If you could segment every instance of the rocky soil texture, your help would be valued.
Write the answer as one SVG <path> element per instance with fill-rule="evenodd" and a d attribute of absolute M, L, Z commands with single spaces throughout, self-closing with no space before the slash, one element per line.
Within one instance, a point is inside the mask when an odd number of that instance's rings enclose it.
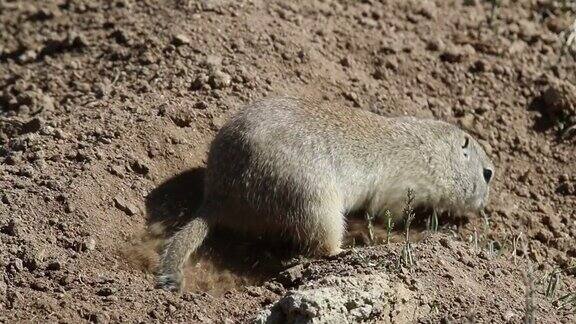
<path fill-rule="evenodd" d="M 568 41 L 576 7 L 571 1 L 534 0 L 310 1 L 74 0 L 0 1 L 0 322 L 296 322 L 305 321 L 360 322 L 520 322 L 532 316 L 540 323 L 576 322 L 576 49 Z M 404 245 L 401 225 L 394 230 L 392 242 L 366 246 L 365 231 L 349 241 L 357 245 L 335 259 L 284 261 L 259 242 L 250 242 L 221 233 L 210 238 L 197 261 L 189 263 L 187 292 L 178 295 L 155 289 L 153 274 L 158 248 L 167 234 L 187 219 L 201 196 L 202 170 L 209 141 L 231 113 L 253 100 L 277 94 L 314 95 L 346 106 L 390 116 L 411 115 L 436 118 L 455 123 L 479 138 L 498 168 L 486 217 L 440 218 L 439 233 L 427 232 L 424 219 L 414 223 L 412 250 L 414 264 L 408 266 L 402 256 Z M 357 234 L 365 227 L 361 221 L 350 226 Z"/>

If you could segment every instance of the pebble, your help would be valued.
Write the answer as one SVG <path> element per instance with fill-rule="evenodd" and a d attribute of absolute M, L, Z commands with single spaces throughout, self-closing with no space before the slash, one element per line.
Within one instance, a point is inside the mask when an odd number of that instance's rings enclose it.
<path fill-rule="evenodd" d="M 220 71 L 214 71 L 210 76 L 210 77 L 209 81 L 211 86 L 216 89 L 221 89 L 230 86 L 232 79 L 232 77 L 228 74 L 224 72 Z"/>
<path fill-rule="evenodd" d="M 445 45 L 443 41 L 439 38 L 434 37 L 434 38 L 429 39 L 426 45 L 426 49 L 432 51 L 441 51 L 445 49 Z"/>
<path fill-rule="evenodd" d="M 281 272 L 278 277 L 278 281 L 284 285 L 285 286 L 293 286 L 297 284 L 302 280 L 303 275 L 304 267 L 301 263 L 297 265 L 292 267 L 286 270 Z"/>
<path fill-rule="evenodd" d="M 24 270 L 25 268 L 22 260 L 18 258 L 14 259 L 9 265 L 9 269 L 13 272 L 20 272 Z"/>
<path fill-rule="evenodd" d="M 15 237 L 19 236 L 20 232 L 20 227 L 18 221 L 14 220 L 16 219 L 11 219 L 6 226 L 4 226 L 0 229 L 0 233 L 1 232 L 10 236 L 15 236 Z"/>
<path fill-rule="evenodd" d="M 86 238 L 81 244 L 81 249 L 84 251 L 91 251 L 95 250 L 96 244 L 96 240 L 93 238 Z"/>
<path fill-rule="evenodd" d="M 421 2 L 419 7 L 417 13 L 429 19 L 435 19 L 436 17 L 437 9 L 436 5 L 433 1 L 427 0 Z"/>
<path fill-rule="evenodd" d="M 114 203 L 116 207 L 130 216 L 138 214 L 140 210 L 137 206 L 132 203 L 128 202 L 124 197 L 120 196 L 116 196 L 114 199 Z"/>
<path fill-rule="evenodd" d="M 148 174 L 150 170 L 148 166 L 142 161 L 138 159 L 134 159 L 130 164 L 131 169 L 135 172 L 139 174 L 144 175 Z"/>
<path fill-rule="evenodd" d="M 544 100 L 546 111 L 550 117 L 555 118 L 562 116 L 571 116 L 572 118 L 576 117 L 576 86 L 566 81 L 560 80 L 554 80 L 542 94 L 542 99 Z"/>
<path fill-rule="evenodd" d="M 109 167 L 109 172 L 112 174 L 117 176 L 121 178 L 124 178 L 124 172 L 125 168 L 121 166 L 117 165 L 113 165 Z"/>
<path fill-rule="evenodd" d="M 37 280 L 38 281 L 35 281 L 30 284 L 30 288 L 31 288 L 38 291 L 45 292 L 49 290 L 49 288 L 47 284 L 45 282 Z"/>
<path fill-rule="evenodd" d="M 105 297 L 113 295 L 115 292 L 116 291 L 112 288 L 108 287 L 105 287 L 97 291 L 97 295 Z"/>
<path fill-rule="evenodd" d="M 222 64 L 223 60 L 221 56 L 213 55 L 207 55 L 203 63 L 204 63 L 204 65 L 210 69 L 215 69 L 219 68 Z"/>
<path fill-rule="evenodd" d="M 177 34 L 173 36 L 172 40 L 172 44 L 173 44 L 176 46 L 180 46 L 188 44 L 191 42 L 189 38 L 184 34 Z"/>
<path fill-rule="evenodd" d="M 462 47 L 455 46 L 453 45 L 449 45 L 451 46 L 447 46 L 443 53 L 440 55 L 440 59 L 447 62 L 452 63 L 458 63 L 463 61 L 466 55 Z"/>
<path fill-rule="evenodd" d="M 191 84 L 191 89 L 194 90 L 198 90 L 206 88 L 207 85 L 210 79 L 211 78 L 207 75 L 203 73 L 200 73 L 194 80 Z"/>
<path fill-rule="evenodd" d="M 54 260 L 47 263 L 46 269 L 49 270 L 55 271 L 60 270 L 62 266 L 61 264 L 58 260 Z"/>

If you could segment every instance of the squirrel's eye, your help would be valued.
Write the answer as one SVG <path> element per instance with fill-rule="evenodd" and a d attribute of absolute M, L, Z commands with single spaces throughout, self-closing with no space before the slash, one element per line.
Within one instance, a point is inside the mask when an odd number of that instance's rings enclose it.
<path fill-rule="evenodd" d="M 469 143 L 469 138 L 467 137 L 465 137 L 465 140 L 463 145 L 462 148 L 465 149 L 468 147 Z"/>

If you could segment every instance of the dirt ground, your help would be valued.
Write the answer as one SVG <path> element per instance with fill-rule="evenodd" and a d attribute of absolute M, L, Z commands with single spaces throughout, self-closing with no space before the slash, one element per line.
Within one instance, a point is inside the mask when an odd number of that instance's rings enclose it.
<path fill-rule="evenodd" d="M 352 278 L 366 275 L 386 277 L 396 297 L 357 321 L 378 322 L 521 322 L 532 315 L 540 323 L 576 322 L 576 131 L 576 64 L 565 33 L 576 16 L 576 5 L 570 1 L 530 0 L 502 0 L 497 7 L 483 0 L 363 1 L 338 0 L 306 1 L 78 0 L 0 1 L 0 322 L 248 322 L 291 290 L 315 286 L 324 277 Z M 410 115 L 439 118 L 459 125 L 480 139 L 497 168 L 486 220 L 481 217 L 440 218 L 440 234 L 428 233 L 422 219 L 413 230 L 415 266 L 401 264 L 402 233 L 394 233 L 392 243 L 364 246 L 361 234 L 349 240 L 357 245 L 336 259 L 286 261 L 263 242 L 251 242 L 224 232 L 212 235 L 197 263 L 189 263 L 187 292 L 174 294 L 155 289 L 153 273 L 159 247 L 165 235 L 188 218 L 200 199 L 207 145 L 229 115 L 251 101 L 276 94 L 314 95 L 356 109 L 366 109 L 386 116 Z M 358 221 L 351 228 L 363 228 Z"/>

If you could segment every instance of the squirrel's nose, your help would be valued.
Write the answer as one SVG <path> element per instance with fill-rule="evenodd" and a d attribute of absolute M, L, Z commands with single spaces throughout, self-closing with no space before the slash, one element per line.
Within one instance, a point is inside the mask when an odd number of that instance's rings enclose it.
<path fill-rule="evenodd" d="M 488 183 L 489 183 L 493 175 L 493 171 L 492 170 L 488 168 L 484 168 L 483 172 L 483 176 L 487 184 Z"/>

